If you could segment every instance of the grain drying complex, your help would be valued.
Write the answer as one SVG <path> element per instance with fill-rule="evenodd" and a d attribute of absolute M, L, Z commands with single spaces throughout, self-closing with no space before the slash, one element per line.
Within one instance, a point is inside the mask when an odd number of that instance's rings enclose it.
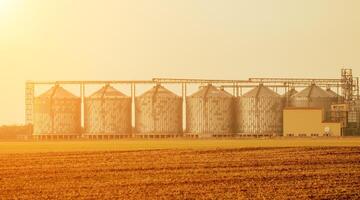
<path fill-rule="evenodd" d="M 251 78 L 247 80 L 215 80 L 193 79 L 172 79 L 156 78 L 146 81 L 58 81 L 50 82 L 28 81 L 26 85 L 26 123 L 33 125 L 33 137 L 39 139 L 66 139 L 77 138 L 100 139 L 134 138 L 215 137 L 252 137 L 275 136 L 337 136 L 360 135 L 360 115 L 359 78 L 353 77 L 351 69 L 341 69 L 341 78 L 335 79 L 277 78 Z M 76 96 L 63 88 L 69 85 L 79 86 L 80 95 Z M 48 85 L 52 88 L 39 95 L 35 94 L 37 85 Z M 136 94 L 136 88 L 140 85 L 152 85 L 152 88 L 139 95 Z M 99 86 L 97 91 L 89 95 L 84 92 L 89 85 Z M 129 86 L 131 94 L 127 95 L 118 89 L 117 86 Z M 167 89 L 167 85 L 177 86 L 181 95 Z M 189 86 L 194 86 L 199 89 L 192 94 L 188 94 Z"/>

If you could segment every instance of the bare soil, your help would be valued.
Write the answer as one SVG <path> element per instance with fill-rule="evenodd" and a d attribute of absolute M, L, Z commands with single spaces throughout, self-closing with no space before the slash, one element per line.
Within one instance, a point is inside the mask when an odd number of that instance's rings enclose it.
<path fill-rule="evenodd" d="M 360 199 L 360 147 L 295 147 L 293 148 L 254 148 L 207 150 L 164 150 L 97 152 L 28 153 L 0 154 L 0 199 L 310 199 Z"/>

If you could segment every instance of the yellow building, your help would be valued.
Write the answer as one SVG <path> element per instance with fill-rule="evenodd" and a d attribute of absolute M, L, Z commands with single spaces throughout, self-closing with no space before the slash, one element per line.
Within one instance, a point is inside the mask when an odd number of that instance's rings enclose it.
<path fill-rule="evenodd" d="M 341 136 L 341 122 L 324 122 L 323 114 L 323 110 L 319 108 L 285 108 L 283 112 L 283 126 L 284 136 Z"/>

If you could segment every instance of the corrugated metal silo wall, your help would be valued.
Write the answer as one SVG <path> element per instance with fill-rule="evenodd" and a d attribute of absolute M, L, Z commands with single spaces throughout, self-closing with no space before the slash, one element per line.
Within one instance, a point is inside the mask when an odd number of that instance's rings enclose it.
<path fill-rule="evenodd" d="M 35 99 L 34 127 L 34 134 L 57 134 L 61 135 L 72 134 L 76 135 L 81 133 L 81 104 L 80 99 L 53 99 L 51 102 L 50 99 Z"/>
<path fill-rule="evenodd" d="M 51 107 L 50 100 L 44 99 L 35 98 L 34 103 L 34 111 L 33 130 L 34 134 L 51 134 L 52 132 L 52 124 Z"/>
<path fill-rule="evenodd" d="M 336 97 L 309 97 L 311 98 L 305 97 L 293 97 L 292 99 L 291 97 L 290 103 L 291 107 L 296 107 L 315 108 L 323 108 L 324 110 L 324 119 L 327 120 L 329 119 L 330 115 L 331 105 L 338 102 L 338 98 Z"/>
<path fill-rule="evenodd" d="M 137 97 L 135 100 L 135 109 L 136 107 L 135 116 L 135 121 L 136 133 L 140 135 L 145 134 L 182 134 L 182 98 L 180 97 L 173 98 L 165 97 L 158 97 L 154 98 L 150 97 Z"/>
<path fill-rule="evenodd" d="M 230 97 L 229 98 L 219 97 L 221 98 L 213 97 L 204 98 L 198 97 L 187 97 L 186 110 L 187 115 L 186 119 L 187 125 L 187 132 L 193 134 L 198 134 L 201 136 L 224 135 L 232 135 L 234 130 L 234 98 Z"/>
<path fill-rule="evenodd" d="M 131 128 L 132 130 L 131 121 L 131 98 L 126 98 L 106 99 L 96 99 L 87 98 L 85 101 L 85 122 L 84 120 L 86 134 L 131 134 Z"/>
<path fill-rule="evenodd" d="M 239 133 L 254 135 L 261 134 L 282 135 L 283 113 L 283 99 L 280 97 L 257 97 L 259 98 L 251 97 L 238 97 L 236 101 L 236 115 L 237 113 L 236 122 L 236 131 Z"/>
<path fill-rule="evenodd" d="M 53 100 L 53 107 L 54 117 L 54 133 L 61 134 L 77 134 L 81 133 L 81 103 L 80 99 L 63 99 L 65 100 L 55 99 L 57 100 Z"/>

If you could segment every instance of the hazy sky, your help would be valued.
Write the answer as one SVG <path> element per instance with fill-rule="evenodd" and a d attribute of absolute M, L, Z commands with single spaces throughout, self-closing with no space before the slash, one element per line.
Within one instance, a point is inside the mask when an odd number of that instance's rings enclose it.
<path fill-rule="evenodd" d="M 24 122 L 24 84 L 26 80 L 119 79 L 149 79 L 154 77 L 205 78 L 228 79 L 246 79 L 250 77 L 338 77 L 342 66 L 352 67 L 357 76 L 360 72 L 360 0 L 177 0 L 4 0 L 0 0 L 0 88 L 2 92 L 0 99 L 0 124 Z"/>

